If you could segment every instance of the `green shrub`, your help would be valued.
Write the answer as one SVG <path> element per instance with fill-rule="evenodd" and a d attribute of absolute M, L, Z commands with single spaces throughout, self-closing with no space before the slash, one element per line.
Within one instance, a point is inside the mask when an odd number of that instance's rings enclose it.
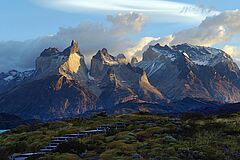
<path fill-rule="evenodd" d="M 63 153 L 71 153 L 79 155 L 82 153 L 85 153 L 83 152 L 87 151 L 87 145 L 78 141 L 79 140 L 74 140 L 70 141 L 67 142 L 59 144 L 56 150 L 56 152 Z"/>

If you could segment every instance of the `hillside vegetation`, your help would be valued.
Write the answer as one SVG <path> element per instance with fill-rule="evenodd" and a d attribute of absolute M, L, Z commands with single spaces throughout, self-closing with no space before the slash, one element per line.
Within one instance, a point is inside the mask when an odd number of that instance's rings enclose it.
<path fill-rule="evenodd" d="M 5 160 L 10 155 L 14 153 L 37 152 L 43 146 L 47 145 L 52 138 L 69 133 L 76 133 L 83 130 L 91 129 L 103 124 L 109 124 L 115 122 L 134 122 L 125 128 L 111 131 L 106 134 L 96 135 L 81 139 L 77 139 L 61 144 L 58 148 L 56 152 L 45 155 L 41 157 L 33 157 L 29 159 L 54 160 L 74 160 L 87 159 L 96 160 L 100 159 L 105 160 L 125 160 L 136 159 L 171 160 L 193 160 L 197 159 L 206 160 L 220 160 L 228 159 L 235 160 L 240 159 L 240 112 L 235 114 L 227 115 L 206 117 L 196 114 L 188 114 L 177 118 L 172 116 L 162 115 L 138 114 L 126 114 L 109 116 L 103 115 L 94 116 L 90 118 L 74 119 L 69 119 L 61 121 L 41 124 L 36 124 L 31 126 L 23 125 L 18 127 L 10 132 L 0 136 L 0 150 L 1 160 Z M 138 121 L 148 121 L 148 124 L 142 124 Z"/>

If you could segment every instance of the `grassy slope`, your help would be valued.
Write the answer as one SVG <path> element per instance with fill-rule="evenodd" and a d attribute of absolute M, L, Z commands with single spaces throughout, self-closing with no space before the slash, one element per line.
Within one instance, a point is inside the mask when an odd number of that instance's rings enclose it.
<path fill-rule="evenodd" d="M 38 151 L 40 147 L 46 145 L 51 138 L 69 133 L 74 133 L 81 130 L 90 129 L 102 124 L 110 123 L 120 121 L 131 122 L 141 120 L 151 120 L 157 123 L 157 125 L 131 125 L 124 129 L 113 132 L 107 135 L 97 135 L 79 140 L 78 141 L 86 146 L 87 152 L 80 157 L 74 150 L 64 151 L 70 153 L 54 153 L 47 155 L 41 159 L 52 160 L 69 159 L 73 160 L 78 159 L 89 159 L 93 158 L 100 159 L 131 159 L 135 157 L 142 159 L 208 159 L 214 159 L 218 160 L 225 159 L 240 159 L 240 113 L 223 116 L 217 116 L 205 118 L 194 115 L 187 115 L 177 120 L 172 119 L 171 117 L 159 115 L 144 115 L 134 114 L 116 115 L 109 117 L 96 116 L 89 119 L 69 119 L 65 121 L 40 124 L 33 126 L 20 126 L 10 133 L 8 133 L 0 137 L 0 151 L 1 159 L 5 159 L 7 155 L 16 152 L 31 152 Z"/>

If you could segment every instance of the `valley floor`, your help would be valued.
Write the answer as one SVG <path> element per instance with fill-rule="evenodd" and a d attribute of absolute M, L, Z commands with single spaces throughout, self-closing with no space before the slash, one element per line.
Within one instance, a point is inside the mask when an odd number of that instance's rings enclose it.
<path fill-rule="evenodd" d="M 115 122 L 126 122 L 131 124 L 124 128 L 116 130 L 112 130 L 106 134 L 100 134 L 80 139 L 76 139 L 59 145 L 56 151 L 39 157 L 28 158 L 30 159 L 53 160 L 74 160 L 87 159 L 96 160 L 100 159 L 107 160 L 121 159 L 125 160 L 130 159 L 151 159 L 156 160 L 160 159 L 189 160 L 201 159 L 203 160 L 240 159 L 240 113 L 227 115 L 206 117 L 196 114 L 187 114 L 180 117 L 176 117 L 164 115 L 136 114 L 127 114 L 108 116 L 100 115 L 85 119 L 69 119 L 62 121 L 39 124 L 30 126 L 24 125 L 20 126 L 8 133 L 0 135 L 0 159 L 5 160 L 10 155 L 14 153 L 18 153 L 37 152 L 42 147 L 48 144 L 49 141 L 55 137 L 64 135 L 70 133 L 76 133 L 85 130 L 95 128 L 103 124 L 109 124 Z M 142 124 L 143 121 L 147 121 L 149 123 Z"/>

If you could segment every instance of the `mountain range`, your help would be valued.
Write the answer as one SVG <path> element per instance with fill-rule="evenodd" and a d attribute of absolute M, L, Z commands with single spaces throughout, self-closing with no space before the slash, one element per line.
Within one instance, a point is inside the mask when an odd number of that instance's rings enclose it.
<path fill-rule="evenodd" d="M 1 112 L 15 115 L 23 119 L 34 119 L 49 120 L 84 115 L 92 112 L 105 111 L 112 113 L 124 113 L 142 110 L 146 110 L 153 113 L 177 113 L 203 110 L 204 108 L 208 110 L 227 107 L 229 103 L 238 103 L 240 100 L 240 71 L 237 65 L 229 55 L 223 51 L 218 49 L 207 47 L 184 44 L 173 46 L 162 46 L 158 44 L 149 47 L 144 53 L 141 62 L 134 56 L 130 61 L 122 54 L 115 56 L 110 55 L 106 48 L 101 49 L 92 57 L 90 69 L 85 63 L 84 56 L 80 51 L 77 42 L 73 40 L 70 46 L 61 52 L 56 48 L 49 48 L 44 50 L 36 60 L 36 64 L 35 69 L 22 72 L 14 70 L 0 74 L 0 106 Z"/>

